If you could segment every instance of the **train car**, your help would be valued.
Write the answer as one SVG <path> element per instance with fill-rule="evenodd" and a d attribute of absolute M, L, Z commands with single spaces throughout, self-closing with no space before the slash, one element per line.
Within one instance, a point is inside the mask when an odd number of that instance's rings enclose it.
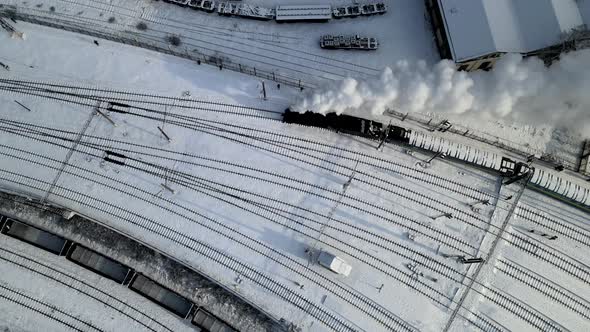
<path fill-rule="evenodd" d="M 132 269 L 116 261 L 78 244 L 74 244 L 67 253 L 66 258 L 74 263 L 90 270 L 104 277 L 115 281 L 121 284 L 125 284 L 131 277 L 133 273 Z"/>
<path fill-rule="evenodd" d="M 239 10 L 238 4 L 234 4 L 229 2 L 220 2 L 218 6 L 217 11 L 219 15 L 224 15 L 228 16 L 237 15 Z"/>
<path fill-rule="evenodd" d="M 224 322 L 220 320 L 216 317 L 202 308 L 199 308 L 196 312 L 192 320 L 192 324 L 198 327 L 203 331 L 210 332 L 238 332 L 232 328 Z"/>
<path fill-rule="evenodd" d="M 277 22 L 296 22 L 300 21 L 315 22 L 324 22 L 330 20 L 332 17 L 332 10 L 330 5 L 282 5 L 276 7 L 275 14 L 276 14 L 275 18 Z"/>
<path fill-rule="evenodd" d="M 554 197 L 583 207 L 586 209 L 590 209 L 590 188 L 580 185 L 572 178 L 564 175 L 552 170 L 544 170 L 536 168 L 530 181 L 530 184 L 538 190 L 548 192 Z"/>
<path fill-rule="evenodd" d="M 366 4 L 361 6 L 361 14 L 363 15 L 367 15 L 384 14 L 387 10 L 387 6 L 383 3 L 374 3 L 370 4 Z"/>
<path fill-rule="evenodd" d="M 215 1 L 211 0 L 190 0 L 187 4 L 189 8 L 197 10 L 203 10 L 210 13 L 215 11 L 216 7 L 216 5 Z"/>
<path fill-rule="evenodd" d="M 323 35 L 320 39 L 320 47 L 326 49 L 336 49 L 359 50 L 374 50 L 378 49 L 379 44 L 376 38 L 370 37 L 366 37 L 357 35 L 347 36 L 341 35 L 337 36 L 331 35 Z"/>
<path fill-rule="evenodd" d="M 61 255 L 65 254 L 71 245 L 72 242 L 52 233 L 40 229 L 26 224 L 11 218 L 6 218 L 2 225 L 1 233 L 20 240 L 27 243 L 50 252 L 57 255 Z"/>
<path fill-rule="evenodd" d="M 185 319 L 189 316 L 193 307 L 192 303 L 183 297 L 140 274 L 136 273 L 129 284 L 129 288 L 141 295 L 158 304 L 182 318 Z"/>
<path fill-rule="evenodd" d="M 349 17 L 356 17 L 361 15 L 361 6 L 359 5 L 352 5 L 350 6 L 343 6 L 334 8 L 333 12 L 332 13 L 335 18 L 340 19 L 338 18 Z"/>
<path fill-rule="evenodd" d="M 275 9 L 271 9 L 263 7 L 250 5 L 246 4 L 240 4 L 238 10 L 237 16 L 260 20 L 271 20 L 275 18 Z"/>

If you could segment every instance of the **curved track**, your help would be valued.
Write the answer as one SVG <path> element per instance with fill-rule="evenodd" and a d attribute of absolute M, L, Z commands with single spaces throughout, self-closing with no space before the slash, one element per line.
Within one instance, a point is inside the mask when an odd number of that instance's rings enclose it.
<path fill-rule="evenodd" d="M 82 294 L 100 303 L 119 314 L 132 320 L 146 329 L 154 332 L 163 331 L 168 331 L 173 332 L 173 330 L 167 327 L 155 319 L 147 315 L 141 311 L 128 304 L 123 300 L 117 298 L 82 280 L 34 259 L 5 248 L 0 248 L 0 260 L 14 265 L 21 269 L 40 275 L 44 277 Z"/>

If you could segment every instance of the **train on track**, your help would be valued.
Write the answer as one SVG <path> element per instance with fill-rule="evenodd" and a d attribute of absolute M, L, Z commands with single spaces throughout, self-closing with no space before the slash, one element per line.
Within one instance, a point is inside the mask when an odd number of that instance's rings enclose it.
<path fill-rule="evenodd" d="M 356 35 L 348 36 L 341 35 L 337 36 L 333 35 L 323 35 L 320 39 L 320 47 L 326 49 L 334 49 L 367 50 L 377 50 L 379 45 L 375 37 L 368 37 Z"/>
<path fill-rule="evenodd" d="M 385 125 L 379 122 L 347 115 L 338 115 L 334 113 L 329 113 L 325 115 L 308 111 L 304 113 L 294 112 L 287 108 L 283 115 L 283 122 L 322 128 L 335 131 L 385 142 L 395 142 L 413 146 L 453 158 L 487 169 L 497 172 L 511 181 L 515 181 L 522 178 L 529 177 L 529 184 L 535 189 L 553 197 L 582 208 L 586 210 L 590 209 L 590 188 L 574 183 L 555 171 L 530 167 L 528 163 L 520 162 L 499 154 L 475 148 L 468 145 L 452 141 L 426 133 L 419 132 L 393 125 Z"/>
<path fill-rule="evenodd" d="M 360 16 L 381 15 L 387 12 L 387 5 L 383 2 L 360 4 L 353 4 L 346 6 L 341 6 L 333 7 L 329 5 L 280 5 L 275 8 L 269 8 L 265 7 L 226 1 L 204 0 L 164 0 L 162 1 L 197 10 L 201 10 L 210 13 L 216 12 L 220 15 L 235 16 L 261 20 L 275 20 L 279 22 L 320 21 L 327 21 L 334 17 L 338 19 L 348 17 L 352 18 Z"/>
<path fill-rule="evenodd" d="M 183 319 L 190 319 L 191 323 L 203 331 L 232 332 L 237 331 L 203 308 L 197 306 L 181 295 L 161 285 L 122 263 L 94 251 L 79 244 L 52 233 L 27 224 L 23 222 L 0 214 L 0 234 L 14 238 L 59 256 L 63 256 L 73 263 L 118 283 L 128 288 L 178 316 Z"/>

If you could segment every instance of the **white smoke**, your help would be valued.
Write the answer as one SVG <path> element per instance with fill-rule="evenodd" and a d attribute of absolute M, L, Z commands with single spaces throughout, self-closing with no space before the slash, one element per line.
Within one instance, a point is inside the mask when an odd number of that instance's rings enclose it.
<path fill-rule="evenodd" d="M 509 54 L 500 59 L 491 72 L 480 71 L 469 73 L 456 71 L 454 63 L 445 59 L 432 67 L 421 61 L 415 62 L 401 61 L 391 68 L 386 68 L 379 78 L 371 80 L 358 80 L 349 78 L 311 92 L 299 99 L 291 109 L 301 112 L 308 110 L 321 113 L 337 112 L 362 116 L 381 115 L 389 108 L 400 112 L 441 113 L 467 115 L 472 115 L 489 119 L 500 119 L 537 124 L 578 124 L 590 126 L 590 49 L 565 54 L 560 61 L 547 68 L 538 58 L 523 59 L 519 54 Z"/>

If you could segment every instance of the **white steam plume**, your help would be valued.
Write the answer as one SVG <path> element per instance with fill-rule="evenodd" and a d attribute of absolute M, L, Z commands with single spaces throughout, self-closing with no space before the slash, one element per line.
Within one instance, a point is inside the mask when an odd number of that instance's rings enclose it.
<path fill-rule="evenodd" d="M 479 71 L 470 73 L 456 71 L 455 66 L 451 61 L 444 60 L 433 66 L 429 66 L 423 61 L 416 62 L 400 61 L 392 68 L 387 68 L 377 79 L 364 81 L 348 78 L 326 87 L 310 92 L 301 98 L 293 105 L 292 110 L 302 112 L 308 110 L 321 113 L 337 112 L 363 116 L 380 115 L 389 108 L 402 112 L 444 113 L 479 116 L 490 119 L 503 119 L 536 124 L 574 124 L 590 127 L 590 50 L 582 50 L 567 54 L 548 68 L 537 58 L 524 59 L 518 54 L 506 54 L 490 72 Z"/>

